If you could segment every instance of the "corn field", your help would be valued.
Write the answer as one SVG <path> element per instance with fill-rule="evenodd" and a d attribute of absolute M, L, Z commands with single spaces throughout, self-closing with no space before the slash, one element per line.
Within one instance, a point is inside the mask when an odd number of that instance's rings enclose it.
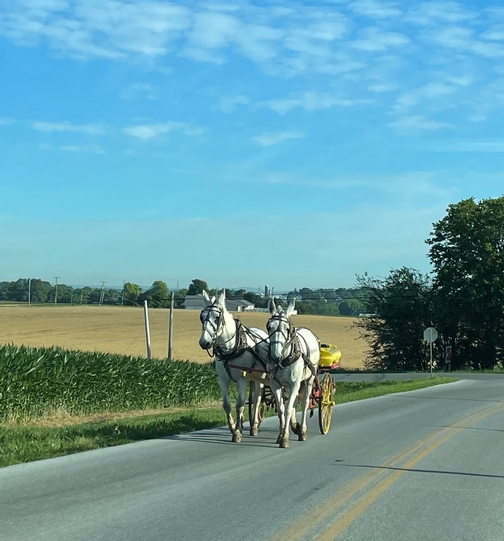
<path fill-rule="evenodd" d="M 62 410 L 72 414 L 82 414 L 187 406 L 218 399 L 220 395 L 216 374 L 213 366 L 184 361 L 150 360 L 145 358 L 95 352 L 72 351 L 54 347 L 45 348 L 6 345 L 0 347 L 0 420 L 38 417 L 53 411 Z"/>

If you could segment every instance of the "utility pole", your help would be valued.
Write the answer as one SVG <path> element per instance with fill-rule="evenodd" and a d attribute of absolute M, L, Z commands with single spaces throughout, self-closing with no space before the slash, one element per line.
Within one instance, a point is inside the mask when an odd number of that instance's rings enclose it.
<path fill-rule="evenodd" d="M 125 282 L 123 279 L 123 288 L 122 292 L 121 305 L 125 304 L 124 303 L 124 294 Z"/>
<path fill-rule="evenodd" d="M 54 277 L 55 279 L 55 298 L 54 303 L 57 304 L 57 294 L 58 278 L 60 277 Z"/>
<path fill-rule="evenodd" d="M 99 305 L 100 306 L 102 305 L 104 297 L 104 283 L 105 285 L 106 281 L 101 281 L 102 284 L 100 296 Z"/>
<path fill-rule="evenodd" d="M 31 278 L 29 278 L 28 281 L 28 307 L 32 306 L 31 305 Z"/>

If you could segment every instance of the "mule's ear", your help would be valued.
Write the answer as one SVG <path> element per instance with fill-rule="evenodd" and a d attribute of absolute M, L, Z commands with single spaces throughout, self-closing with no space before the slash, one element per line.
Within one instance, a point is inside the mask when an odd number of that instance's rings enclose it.
<path fill-rule="evenodd" d="M 295 304 L 295 299 L 292 299 L 289 304 L 286 311 L 286 317 L 289 318 L 292 314 L 294 312 Z"/>
<path fill-rule="evenodd" d="M 225 304 L 226 295 L 225 294 L 225 289 L 223 289 L 219 296 L 218 303 L 220 305 L 224 306 Z"/>
<path fill-rule="evenodd" d="M 268 306 L 270 314 L 272 315 L 276 312 L 277 308 L 276 306 L 273 298 L 270 298 L 268 302 Z"/>
<path fill-rule="evenodd" d="M 208 294 L 204 289 L 202 293 L 206 304 L 206 306 L 210 306 L 213 302 L 213 299 L 210 299 Z"/>

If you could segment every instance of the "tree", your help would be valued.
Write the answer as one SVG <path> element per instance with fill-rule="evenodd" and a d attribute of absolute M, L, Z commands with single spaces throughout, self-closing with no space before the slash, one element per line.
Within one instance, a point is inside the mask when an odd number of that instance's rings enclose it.
<path fill-rule="evenodd" d="M 31 279 L 31 289 L 30 294 L 31 298 L 31 302 L 35 302 L 42 303 L 47 302 L 50 293 L 53 288 L 49 282 L 38 279 Z"/>
<path fill-rule="evenodd" d="M 491 369 L 498 362 L 504 360 L 504 197 L 487 199 L 476 202 L 473 197 L 448 206 L 446 217 L 435 223 L 430 237 L 426 242 L 430 247 L 429 255 L 435 271 L 435 277 L 433 285 L 436 296 L 436 311 L 438 315 L 438 331 L 453 344 L 452 366 L 456 368 L 465 365 Z"/>
<path fill-rule="evenodd" d="M 189 288 L 187 294 L 190 295 L 195 295 L 202 294 L 203 290 L 207 291 L 208 293 L 208 285 L 205 281 L 198 279 L 194 279 L 189 286 Z"/>
<path fill-rule="evenodd" d="M 365 311 L 363 303 L 359 300 L 355 299 L 350 299 L 351 298 L 341 302 L 339 305 L 339 310 L 341 315 L 348 316 L 356 316 L 360 313 Z"/>
<path fill-rule="evenodd" d="M 354 325 L 362 330 L 361 335 L 370 347 L 365 363 L 366 368 L 392 370 L 426 370 L 428 363 L 428 347 L 423 338 L 423 331 L 431 324 L 432 304 L 432 286 L 430 278 L 413 269 L 404 267 L 397 270 L 393 270 L 385 280 L 372 279 L 367 274 L 357 278 L 357 282 L 368 290 L 368 296 L 364 303 L 365 310 L 370 316 L 359 319 Z"/>
<path fill-rule="evenodd" d="M 124 285 L 124 301 L 131 306 L 135 304 L 139 304 L 140 298 L 141 293 L 142 295 L 142 290 L 140 286 L 134 283 L 126 282 Z"/>
<path fill-rule="evenodd" d="M 170 303 L 169 295 L 169 291 L 168 287 L 166 283 L 162 281 L 155 281 L 150 289 L 146 291 L 144 295 L 149 302 L 150 305 L 154 308 L 168 307 Z"/>
<path fill-rule="evenodd" d="M 174 292 L 174 307 L 177 308 L 184 308 L 184 303 L 188 290 L 187 288 L 184 288 Z"/>

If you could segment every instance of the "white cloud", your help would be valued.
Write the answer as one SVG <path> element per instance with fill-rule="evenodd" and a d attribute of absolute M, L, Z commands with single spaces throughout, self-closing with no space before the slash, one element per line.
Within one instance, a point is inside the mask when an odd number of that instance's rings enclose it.
<path fill-rule="evenodd" d="M 221 96 L 219 100 L 219 104 L 218 106 L 221 111 L 225 113 L 232 113 L 236 109 L 238 105 L 248 105 L 250 102 L 249 98 L 243 95 L 229 95 L 225 96 Z"/>
<path fill-rule="evenodd" d="M 385 51 L 392 47 L 402 46 L 407 44 L 411 41 L 407 36 L 396 32 L 385 32 L 376 27 L 371 28 L 364 28 L 359 34 L 359 39 L 352 42 L 352 46 L 355 48 L 367 51 Z"/>
<path fill-rule="evenodd" d="M 444 129 L 449 128 L 453 128 L 454 126 L 448 123 L 435 121 L 427 119 L 423 116 L 419 115 L 413 116 L 406 116 L 388 125 L 400 131 L 411 132 L 411 131 L 432 130 Z"/>
<path fill-rule="evenodd" d="M 305 92 L 299 95 L 295 95 L 280 99 L 266 101 L 259 104 L 275 111 L 280 114 L 284 114 L 296 108 L 302 108 L 309 111 L 323 110 L 335 107 L 350 107 L 358 105 L 367 104 L 372 100 L 364 99 L 347 99 L 334 96 L 328 93 L 309 92 Z"/>
<path fill-rule="evenodd" d="M 457 87 L 453 85 L 449 85 L 444 82 L 436 81 L 432 81 L 414 90 L 405 93 L 399 96 L 394 107 L 395 111 L 403 112 L 415 106 L 424 100 L 435 100 L 443 96 L 451 94 L 457 91 Z"/>
<path fill-rule="evenodd" d="M 56 123 L 54 123 L 37 121 L 32 123 L 32 128 L 38 131 L 45 132 L 77 132 L 86 133 L 92 135 L 102 135 L 105 133 L 102 127 L 95 125 L 76 125 L 71 123 L 67 121 Z"/>
<path fill-rule="evenodd" d="M 504 139 L 498 140 L 474 141 L 438 141 L 436 144 L 429 148 L 430 151 L 439 152 L 473 152 L 496 153 L 504 153 Z"/>
<path fill-rule="evenodd" d="M 0 125 L 10 125 L 16 122 L 15 121 L 15 120 L 10 118 L 0 118 Z"/>
<path fill-rule="evenodd" d="M 95 154 L 106 154 L 105 150 L 101 147 L 97 145 L 70 145 L 56 146 L 45 144 L 40 144 L 39 148 L 43 150 L 56 150 L 76 153 Z"/>
<path fill-rule="evenodd" d="M 157 88 L 150 84 L 142 83 L 136 83 L 130 85 L 122 90 L 119 96 L 122 99 L 128 99 L 128 100 L 144 98 L 150 100 L 158 100 Z"/>
<path fill-rule="evenodd" d="M 273 132 L 265 133 L 261 135 L 253 137 L 253 140 L 262 146 L 270 146 L 279 144 L 287 140 L 293 139 L 297 139 L 305 137 L 303 133 L 292 131 L 283 131 L 281 132 Z"/>
<path fill-rule="evenodd" d="M 397 4 L 392 2 L 385 2 L 374 0 L 359 0 L 349 3 L 348 7 L 357 14 L 366 16 L 375 19 L 382 19 L 395 18 L 402 15 L 402 11 L 397 8 Z"/>
<path fill-rule="evenodd" d="M 193 136 L 201 134 L 203 130 L 200 128 L 189 125 L 191 124 L 170 121 L 165 123 L 152 124 L 148 125 L 139 125 L 126 127 L 122 131 L 128 135 L 143 140 L 148 140 L 159 136 L 159 135 L 173 131 L 180 130 L 186 135 Z"/>
<path fill-rule="evenodd" d="M 473 20 L 477 18 L 477 14 L 470 11 L 461 3 L 453 1 L 421 1 L 413 7 L 411 7 L 405 17 L 405 21 L 415 24 L 425 26 L 432 26 L 438 23 L 459 23 Z"/>

